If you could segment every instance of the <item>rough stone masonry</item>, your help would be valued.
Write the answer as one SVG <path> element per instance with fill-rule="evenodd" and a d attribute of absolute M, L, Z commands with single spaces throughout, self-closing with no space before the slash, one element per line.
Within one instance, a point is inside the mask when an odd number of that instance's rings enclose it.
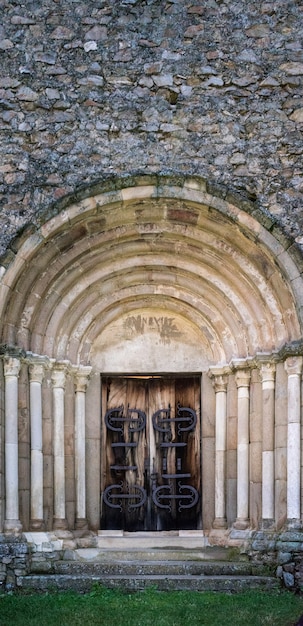
<path fill-rule="evenodd" d="M 75 517 L 75 484 L 83 486 L 74 471 L 75 460 L 85 461 L 85 449 L 79 447 L 74 455 L 74 380 L 76 359 L 68 361 L 67 412 L 64 432 L 64 391 L 62 354 L 41 349 L 39 356 L 26 341 L 30 329 L 35 336 L 36 318 L 52 347 L 51 316 L 69 330 L 67 301 L 70 295 L 75 298 L 70 269 L 78 275 L 79 299 L 71 300 L 70 328 L 88 283 L 93 288 L 90 271 L 96 265 L 88 239 L 102 234 L 103 222 L 94 219 L 94 192 L 83 211 L 88 219 L 78 229 L 77 202 L 108 180 L 137 180 L 147 174 L 142 197 L 153 202 L 157 179 L 169 178 L 171 190 L 184 177 L 205 180 L 209 198 L 236 198 L 248 221 L 253 213 L 265 228 L 265 243 L 271 241 L 271 255 L 265 253 L 253 228 L 245 240 L 237 221 L 222 220 L 215 239 L 206 239 L 205 248 L 216 252 L 219 240 L 221 255 L 217 274 L 206 282 L 211 288 L 219 276 L 224 286 L 216 291 L 216 313 L 228 303 L 232 321 L 237 321 L 233 296 L 239 292 L 255 323 L 246 336 L 262 337 L 262 319 L 257 315 L 270 292 L 265 341 L 251 351 L 256 361 L 246 365 L 246 378 L 241 376 L 242 352 L 232 371 L 228 392 L 223 371 L 217 374 L 217 396 L 225 399 L 217 413 L 229 424 L 229 444 L 219 441 L 208 468 L 219 469 L 222 502 L 225 496 L 225 456 L 229 462 L 230 507 L 227 512 L 232 526 L 236 499 L 237 461 L 237 418 L 245 413 L 244 443 L 246 464 L 251 446 L 251 483 L 244 472 L 244 508 L 250 504 L 250 517 L 256 532 L 250 544 L 251 557 L 277 563 L 285 585 L 302 589 L 302 493 L 299 475 L 303 460 L 300 446 L 302 345 L 299 331 L 292 330 L 293 345 L 284 347 L 284 328 L 295 327 L 302 298 L 291 300 L 287 276 L 294 289 L 301 283 L 302 256 L 297 255 L 298 267 L 290 261 L 303 245 L 302 176 L 303 80 L 303 6 L 300 0 L 253 1 L 249 0 L 90 0 L 0 1 L 0 133 L 0 252 L 3 275 L 11 262 L 15 276 L 13 298 L 8 305 L 4 338 L 9 337 L 13 324 L 21 342 L 8 355 L 6 339 L 1 346 L 7 395 L 15 411 L 10 411 L 1 389 L 0 520 L 4 519 L 4 443 L 16 453 L 8 458 L 8 484 L 20 474 L 20 507 L 25 528 L 33 521 L 53 525 L 53 499 L 57 505 L 59 522 L 65 522 L 64 461 L 67 467 L 67 512 L 72 529 Z M 299 523 L 287 529 L 260 527 L 261 473 L 268 479 L 261 457 L 276 462 L 276 493 L 273 480 L 271 495 L 276 497 L 277 517 L 281 526 L 286 522 L 286 445 L 298 455 L 288 454 L 288 468 L 301 463 L 298 473 L 290 471 L 288 479 L 297 494 L 298 516 L 291 502 L 289 519 Z M 35 560 L 21 537 L 0 537 L 0 583 L 9 588 L 33 566 L 48 571 L 53 556 Z M 100 438 L 100 366 L 90 388 L 90 436 L 89 515 L 98 530 L 100 494 L 95 484 L 101 473 L 98 461 Z M 181 252 L 180 270 L 171 273 L 174 301 L 183 287 L 183 301 L 188 293 L 182 282 L 182 259 L 192 260 L 186 232 L 195 225 L 196 214 L 172 205 L 173 191 L 168 219 L 177 258 Z M 54 398 L 55 416 L 63 434 L 53 446 L 51 401 L 44 401 L 44 449 L 30 449 L 29 389 L 31 382 L 39 397 Z M 62 243 L 54 226 L 53 240 L 45 227 L 46 255 L 37 233 L 33 264 L 25 244 L 25 257 L 18 255 L 18 246 L 47 222 L 47 218 L 70 204 L 75 221 L 70 237 L 63 228 Z M 30 452 L 37 452 L 44 465 L 44 519 L 33 515 L 29 505 L 40 505 L 30 481 Z M 205 438 L 215 448 L 215 392 L 205 370 L 203 382 L 210 405 Z M 73 249 L 73 238 L 80 238 L 87 254 L 80 273 L 77 254 L 67 262 L 61 283 L 60 251 Z M 59 289 L 52 294 L 57 307 L 45 295 L 43 274 L 51 258 Z M 14 481 L 6 522 L 18 522 L 18 479 Z M 86 419 L 81 407 L 87 384 L 76 379 L 78 425 Z M 124 239 L 120 254 L 121 274 L 130 290 L 124 300 L 136 302 L 136 290 L 124 275 Z M 251 266 L 242 273 L 242 261 L 232 260 L 232 254 L 247 245 Z M 106 287 L 100 292 L 94 320 L 103 318 L 108 305 Z M 164 267 L 160 237 L 150 240 L 160 268 Z M 213 482 L 204 496 L 211 518 L 206 529 L 211 528 L 214 508 L 208 504 L 215 491 Z M 163 197 L 154 218 L 161 226 L 168 203 Z M 120 288 L 120 275 L 112 268 L 110 287 L 113 294 Z M 272 310 L 276 312 L 277 338 L 270 343 L 273 320 Z M 58 459 L 63 462 L 55 488 L 52 482 Z M 248 428 L 248 389 L 251 385 L 251 429 Z M 162 298 L 166 276 L 161 274 L 157 293 Z M 119 212 L 127 216 L 131 189 Z M 42 411 L 30 416 L 37 419 L 42 443 Z M 133 233 L 134 260 L 138 244 L 146 241 Z M 35 281 L 37 260 L 41 251 L 41 276 Z M 51 378 L 48 358 L 60 366 Z M 210 288 L 195 303 L 198 314 Z M 229 282 L 223 280 L 225 259 L 231 274 Z M 195 267 L 191 292 L 201 277 Z M 114 213 L 107 232 L 112 234 L 116 225 Z M 260 292 L 255 289 L 254 276 L 260 277 Z M 33 355 L 43 359 L 46 353 L 47 362 L 32 362 Z M 132 268 L 139 286 L 145 280 Z M 15 237 L 24 229 L 27 234 L 16 243 Z M 269 412 L 270 428 L 261 428 Z M 261 378 L 262 363 L 271 370 Z M 275 391 L 272 364 L 277 362 Z M 218 336 L 225 328 L 219 315 Z M 4 430 L 4 412 L 8 423 L 14 428 Z M 48 372 L 42 389 L 42 367 Z M 110 240 L 109 251 L 115 253 L 115 241 Z M 143 213 L 142 232 L 149 221 Z M 264 520 L 272 523 L 273 515 L 263 515 Z M 210 265 L 207 255 L 199 267 Z M 98 244 L 99 264 L 104 263 Z M 263 348 L 264 363 L 257 356 Z M 86 258 L 91 265 L 86 276 Z M 228 394 L 228 416 L 224 406 Z M 239 521 L 246 523 L 246 511 Z M 211 210 L 206 225 L 213 220 Z"/>
<path fill-rule="evenodd" d="M 1 254 L 24 224 L 39 221 L 39 215 L 59 199 L 110 175 L 126 175 L 134 172 L 199 174 L 220 190 L 221 186 L 255 201 L 264 212 L 269 211 L 298 243 L 302 244 L 302 136 L 303 114 L 302 88 L 303 72 L 303 8 L 300 0 L 278 0 L 258 3 L 247 0 L 208 0 L 202 3 L 188 0 L 136 0 L 110 1 L 48 0 L 19 2 L 0 0 L 2 18 L 0 26 L 1 75 L 0 80 L 0 117 L 1 139 L 0 150 Z"/>

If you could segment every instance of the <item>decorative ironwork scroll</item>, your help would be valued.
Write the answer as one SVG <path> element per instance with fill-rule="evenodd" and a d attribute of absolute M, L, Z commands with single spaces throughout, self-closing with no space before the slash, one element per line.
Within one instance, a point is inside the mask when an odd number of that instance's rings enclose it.
<path fill-rule="evenodd" d="M 129 423 L 129 432 L 139 432 L 144 430 L 146 423 L 146 416 L 145 412 L 139 409 L 133 408 L 127 408 L 126 415 L 124 415 L 124 407 L 122 404 L 120 407 L 116 407 L 108 410 L 105 415 L 105 423 L 109 430 L 123 434 L 124 427 L 124 423 Z"/>
<path fill-rule="evenodd" d="M 122 501 L 127 500 L 129 501 L 127 505 L 129 511 L 139 508 L 145 504 L 147 498 L 145 489 L 138 485 L 126 486 L 128 490 L 127 493 L 123 493 L 123 482 L 117 484 L 113 484 L 109 486 L 104 490 L 103 497 L 105 503 L 111 508 L 118 509 L 122 512 L 123 508 Z"/>
<path fill-rule="evenodd" d="M 177 425 L 178 436 L 183 432 L 188 432 L 194 430 L 197 422 L 197 416 L 195 410 L 188 407 L 183 407 L 178 404 L 177 407 L 177 417 L 173 418 L 170 417 L 171 413 L 171 409 L 170 405 L 167 409 L 160 409 L 155 412 L 152 417 L 152 421 L 154 429 L 159 432 L 164 433 L 170 433 L 171 431 L 170 425 L 175 422 Z"/>
<path fill-rule="evenodd" d="M 195 523 L 195 506 L 199 499 L 198 489 L 188 483 L 192 482 L 191 462 L 187 448 L 189 442 L 188 437 L 197 425 L 197 415 L 195 410 L 178 402 L 173 408 L 167 403 L 165 408 L 160 408 L 153 413 L 151 421 L 155 432 L 153 436 L 155 449 L 152 460 L 148 455 L 150 451 L 146 446 L 146 414 L 142 409 L 130 408 L 129 404 L 123 404 L 107 410 L 104 419 L 108 431 L 106 444 L 111 446 L 112 452 L 108 456 L 107 467 L 110 471 L 112 483 L 107 485 L 103 492 L 103 501 L 107 510 L 104 514 L 105 519 L 130 529 L 155 525 L 155 521 L 162 528 L 186 527 Z"/>
<path fill-rule="evenodd" d="M 193 486 L 189 485 L 185 485 L 178 481 L 179 494 L 172 494 L 172 486 L 171 484 L 159 486 L 160 487 L 155 488 L 152 494 L 153 502 L 157 507 L 171 511 L 172 506 L 171 502 L 174 500 L 178 500 L 178 508 L 179 512 L 184 509 L 188 509 L 194 507 L 197 502 L 199 497 L 197 490 Z"/>

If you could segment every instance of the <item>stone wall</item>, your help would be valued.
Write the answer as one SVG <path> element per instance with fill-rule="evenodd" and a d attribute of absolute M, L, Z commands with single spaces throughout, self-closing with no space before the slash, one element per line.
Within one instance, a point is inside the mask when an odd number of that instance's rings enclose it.
<path fill-rule="evenodd" d="M 27 588 L 26 578 L 34 577 L 29 587 L 39 590 L 55 589 L 59 583 L 58 578 L 66 578 L 62 588 L 76 590 L 82 592 L 90 590 L 93 583 L 97 581 L 98 563 L 97 554 L 103 550 L 98 548 L 98 536 L 93 533 L 89 533 L 83 538 L 67 531 L 57 534 L 49 533 L 25 534 L 19 537 L 0 534 L 0 593 L 25 589 Z M 302 530 L 293 528 L 279 533 L 262 530 L 252 533 L 245 546 L 237 547 L 237 541 L 233 549 L 234 567 L 239 558 L 243 562 L 246 557 L 252 565 L 253 571 L 257 574 L 254 564 L 261 564 L 268 568 L 267 572 L 281 580 L 281 585 L 292 592 L 303 593 L 303 574 L 302 557 L 303 535 Z M 103 563 L 99 554 L 99 568 L 108 571 L 108 557 Z M 80 558 L 76 551 L 84 553 L 88 547 L 87 562 L 87 572 L 85 568 L 85 557 Z M 95 566 L 95 576 L 92 576 L 91 571 Z M 96 558 L 92 560 L 92 552 Z"/>
<path fill-rule="evenodd" d="M 7 536 L 0 534 L 0 594 L 4 591 L 10 591 L 16 588 L 17 581 L 19 576 L 25 575 L 29 572 L 30 566 L 29 567 L 30 551 L 29 546 L 24 537 Z"/>
<path fill-rule="evenodd" d="M 241 193 L 277 218 L 298 243 L 302 243 L 302 141 L 303 108 L 301 99 L 303 70 L 302 56 L 303 8 L 300 0 L 281 0 L 258 2 L 247 0 L 210 0 L 200 3 L 190 0 L 95 0 L 89 3 L 79 0 L 48 0 L 20 2 L 0 0 L 2 23 L 0 27 L 0 55 L 2 66 L 0 81 L 0 151 L 1 253 L 20 228 L 30 221 L 35 222 L 54 202 L 84 186 L 88 186 L 111 175 L 122 175 L 140 171 L 156 173 L 196 173 L 205 178 L 219 191 L 227 188 Z"/>

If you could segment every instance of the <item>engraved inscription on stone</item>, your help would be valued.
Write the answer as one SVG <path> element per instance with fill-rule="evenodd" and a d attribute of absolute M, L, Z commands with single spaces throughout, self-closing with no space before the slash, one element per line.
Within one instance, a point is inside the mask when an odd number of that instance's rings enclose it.
<path fill-rule="evenodd" d="M 182 334 L 178 328 L 174 318 L 163 316 L 159 317 L 153 316 L 143 316 L 139 314 L 135 316 L 128 316 L 124 322 L 124 327 L 128 339 L 132 338 L 136 335 L 145 333 L 146 332 L 154 332 L 158 333 L 163 343 L 170 343 L 171 339 L 179 338 Z"/>

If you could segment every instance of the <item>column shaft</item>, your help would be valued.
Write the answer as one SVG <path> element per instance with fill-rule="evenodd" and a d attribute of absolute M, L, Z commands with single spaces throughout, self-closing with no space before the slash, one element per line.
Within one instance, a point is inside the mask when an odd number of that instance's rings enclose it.
<path fill-rule="evenodd" d="M 30 365 L 29 371 L 30 375 L 30 407 L 31 429 L 31 523 L 31 530 L 39 530 L 43 529 L 43 462 L 42 437 L 42 382 L 44 375 L 44 368 L 42 364 L 39 363 Z"/>
<path fill-rule="evenodd" d="M 215 390 L 216 406 L 215 439 L 215 519 L 213 525 L 214 528 L 225 528 L 227 524 L 226 517 L 226 452 L 227 430 L 227 386 L 228 376 L 220 374 L 214 375 L 213 384 Z"/>
<path fill-rule="evenodd" d="M 249 416 L 250 394 L 249 388 L 250 382 L 250 372 L 247 370 L 241 370 L 236 372 L 236 381 L 238 392 L 238 426 L 237 433 L 238 437 L 237 448 L 237 519 L 234 525 L 236 529 L 246 529 L 249 524 Z"/>
<path fill-rule="evenodd" d="M 260 370 L 262 385 L 262 519 L 265 524 L 273 523 L 275 515 L 274 509 L 275 505 L 274 498 L 274 434 L 275 412 L 275 365 L 268 363 L 262 365 Z"/>
<path fill-rule="evenodd" d="M 54 466 L 54 528 L 59 529 L 63 529 L 67 527 L 66 517 L 65 496 L 65 463 L 64 440 L 64 406 L 65 384 L 65 369 L 56 367 L 52 372 L 53 394 L 53 444 Z"/>
<path fill-rule="evenodd" d="M 75 468 L 76 490 L 76 528 L 83 528 L 87 526 L 86 515 L 86 462 L 85 447 L 86 443 L 85 434 L 85 420 L 86 416 L 85 405 L 86 389 L 91 368 L 89 367 L 82 367 L 76 372 L 75 385 L 76 396 L 75 401 Z"/>
<path fill-rule="evenodd" d="M 300 442 L 301 434 L 301 385 L 302 357 L 288 357 L 285 362 L 285 366 L 288 376 L 288 427 L 287 450 L 287 519 L 292 520 L 299 521 L 301 512 L 300 501 L 300 490 L 301 486 L 300 475 L 300 468 L 301 446 Z"/>
<path fill-rule="evenodd" d="M 19 359 L 12 357 L 7 357 L 4 362 L 5 390 L 5 479 L 6 501 L 6 509 L 4 526 L 4 530 L 8 532 L 20 532 L 22 528 L 19 518 L 19 495 L 18 491 L 19 487 L 18 476 L 18 379 L 20 368 L 20 363 Z"/>

